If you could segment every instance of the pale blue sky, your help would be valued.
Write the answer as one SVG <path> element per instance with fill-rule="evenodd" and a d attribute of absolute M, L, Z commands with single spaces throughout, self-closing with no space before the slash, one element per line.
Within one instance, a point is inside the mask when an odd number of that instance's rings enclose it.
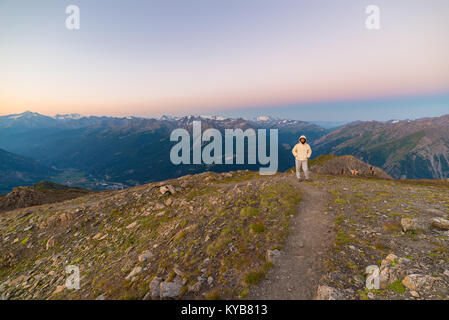
<path fill-rule="evenodd" d="M 46 114 L 67 113 L 150 116 L 165 114 L 217 113 L 242 114 L 300 114 L 316 120 L 333 120 L 335 113 L 366 116 L 365 109 L 373 107 L 372 101 L 377 101 L 384 117 L 403 114 L 403 118 L 413 117 L 424 110 L 430 114 L 448 113 L 447 95 L 449 88 L 449 2 L 445 0 L 369 0 L 160 0 L 156 1 L 84 0 L 0 0 L 0 114 L 18 113 L 27 109 Z M 374 3 L 381 8 L 381 30 L 371 32 L 365 28 L 365 7 Z M 78 5 L 81 11 L 81 30 L 70 31 L 65 28 L 65 7 L 71 4 Z M 401 102 L 387 103 L 384 97 L 404 97 Z"/>

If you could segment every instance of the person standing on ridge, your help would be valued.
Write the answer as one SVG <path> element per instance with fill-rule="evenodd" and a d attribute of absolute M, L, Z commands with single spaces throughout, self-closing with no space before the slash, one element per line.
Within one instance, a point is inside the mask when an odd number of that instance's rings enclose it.
<path fill-rule="evenodd" d="M 300 182 L 301 180 L 300 168 L 302 167 L 306 180 L 306 181 L 310 181 L 308 166 L 308 160 L 311 156 L 312 152 L 311 148 L 307 142 L 306 136 L 302 135 L 299 139 L 299 143 L 295 145 L 293 149 L 292 150 L 292 154 L 293 154 L 295 158 L 296 168 L 296 177 L 297 177 Z"/>

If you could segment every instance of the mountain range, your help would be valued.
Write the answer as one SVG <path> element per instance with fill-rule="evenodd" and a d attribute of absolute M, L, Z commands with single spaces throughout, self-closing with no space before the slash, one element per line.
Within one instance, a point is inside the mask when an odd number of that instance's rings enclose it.
<path fill-rule="evenodd" d="M 165 116 L 158 118 L 82 116 L 78 114 L 58 115 L 51 117 L 28 111 L 21 114 L 0 116 L 0 147 L 2 157 L 9 160 L 2 161 L 0 173 L 3 177 L 0 192 L 5 193 L 15 186 L 30 185 L 44 179 L 64 184 L 99 190 L 106 189 L 120 189 L 131 186 L 208 171 L 222 172 L 243 169 L 259 169 L 254 165 L 173 165 L 169 157 L 171 148 L 176 142 L 170 141 L 170 133 L 177 128 L 184 128 L 191 132 L 193 120 L 201 120 L 203 130 L 214 127 L 222 132 L 227 128 L 279 129 L 279 170 L 283 172 L 294 165 L 291 149 L 300 135 L 305 134 L 313 149 L 312 157 L 332 153 L 339 155 L 348 154 L 383 169 L 394 178 L 426 178 L 441 179 L 449 177 L 449 115 L 436 118 L 382 122 L 373 121 L 348 123 L 335 128 L 325 128 L 310 122 L 262 117 L 251 119 L 199 115 L 177 117 Z"/>
<path fill-rule="evenodd" d="M 321 154 L 332 153 L 336 155 L 352 154 L 361 160 L 382 168 L 395 178 L 408 178 L 423 179 L 427 178 L 442 179 L 449 177 L 449 114 L 436 118 L 424 118 L 415 120 L 391 121 L 385 123 L 373 121 L 349 124 L 342 127 L 321 137 L 313 143 L 316 153 Z"/>

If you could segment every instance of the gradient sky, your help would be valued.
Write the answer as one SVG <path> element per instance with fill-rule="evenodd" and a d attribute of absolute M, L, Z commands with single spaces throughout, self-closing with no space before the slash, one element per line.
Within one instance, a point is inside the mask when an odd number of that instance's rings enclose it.
<path fill-rule="evenodd" d="M 0 115 L 22 112 L 28 110 L 51 115 L 59 113 L 79 113 L 87 115 L 148 116 L 195 113 L 245 115 L 270 114 L 275 116 L 321 120 L 342 120 L 393 118 L 412 118 L 419 114 L 433 116 L 449 113 L 449 0 L 306 0 L 129 0 L 68 0 L 0 0 Z M 65 7 L 71 4 L 79 5 L 81 13 L 81 30 L 70 31 L 65 28 Z M 365 29 L 366 5 L 377 4 L 381 10 L 381 30 L 373 31 Z"/>

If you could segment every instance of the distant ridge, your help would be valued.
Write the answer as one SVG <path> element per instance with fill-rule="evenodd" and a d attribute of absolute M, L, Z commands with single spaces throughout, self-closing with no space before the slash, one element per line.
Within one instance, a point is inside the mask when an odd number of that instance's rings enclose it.
<path fill-rule="evenodd" d="M 18 186 L 29 185 L 46 178 L 53 174 L 54 170 L 30 158 L 17 155 L 0 149 L 0 193 L 7 193 L 14 187 Z"/>
<path fill-rule="evenodd" d="M 50 203 L 55 203 L 79 197 L 87 194 L 92 191 L 61 185 L 48 181 L 42 181 L 32 186 L 19 187 L 15 188 L 10 192 L 4 196 L 0 197 L 0 212 L 2 212 L 22 208 Z"/>

